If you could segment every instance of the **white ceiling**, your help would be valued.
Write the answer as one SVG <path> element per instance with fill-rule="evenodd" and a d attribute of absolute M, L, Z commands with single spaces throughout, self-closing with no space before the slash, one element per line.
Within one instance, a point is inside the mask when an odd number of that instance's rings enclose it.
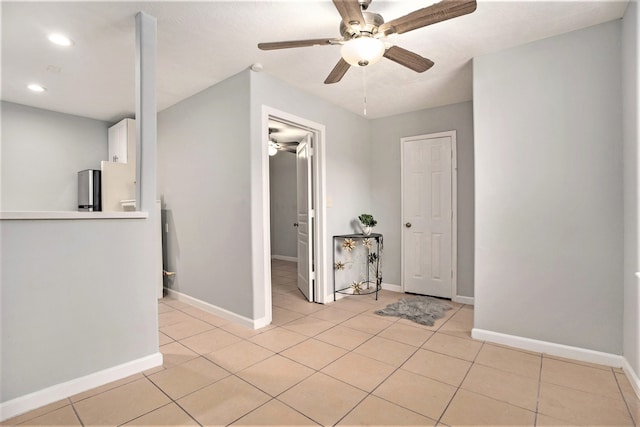
<path fill-rule="evenodd" d="M 363 69 L 350 69 L 340 83 L 324 86 L 323 81 L 339 59 L 340 46 L 309 47 L 276 51 L 259 51 L 257 42 L 330 37 L 338 37 L 340 17 L 330 0 L 248 1 L 169 2 L 2 2 L 2 100 L 98 119 L 113 121 L 134 114 L 134 15 L 141 10 L 158 18 L 157 102 L 160 111 L 257 63 L 262 63 L 264 72 L 357 114 L 363 115 Z M 421 75 L 385 59 L 366 69 L 367 117 L 376 118 L 472 99 L 472 57 L 623 17 L 628 1 L 517 1 L 499 2 L 479 0 L 475 13 L 389 38 L 393 43 L 433 60 L 436 66 Z M 434 0 L 374 0 L 368 10 L 381 14 L 388 21 L 430 4 Z M 52 30 L 68 34 L 76 43 L 70 48 L 55 47 L 45 38 Z M 36 94 L 26 90 L 26 84 L 37 81 L 49 89 L 45 93 Z"/>

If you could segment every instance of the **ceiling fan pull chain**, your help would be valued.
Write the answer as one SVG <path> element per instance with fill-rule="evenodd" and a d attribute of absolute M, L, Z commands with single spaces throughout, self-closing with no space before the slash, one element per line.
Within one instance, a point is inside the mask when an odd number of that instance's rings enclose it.
<path fill-rule="evenodd" d="M 363 71 L 362 73 L 363 79 L 363 91 L 364 95 L 363 104 L 364 109 L 363 107 L 364 116 L 366 117 L 367 113 L 367 100 L 366 81 L 366 67 L 361 67 Z"/>

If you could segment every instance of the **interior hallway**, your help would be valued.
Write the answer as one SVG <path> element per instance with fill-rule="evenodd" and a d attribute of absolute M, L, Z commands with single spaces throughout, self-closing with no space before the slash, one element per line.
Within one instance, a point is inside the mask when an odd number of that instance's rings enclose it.
<path fill-rule="evenodd" d="M 250 330 L 167 297 L 159 302 L 160 349 L 164 356 L 164 366 L 71 397 L 7 421 L 3 425 L 299 425 L 544 425 L 637 425 L 640 421 L 640 404 L 622 370 L 507 348 L 470 339 L 474 307 L 457 304 L 431 328 L 405 320 L 374 315 L 373 311 L 402 297 L 398 294 L 382 291 L 378 302 L 371 296 L 348 297 L 326 306 L 306 302 L 296 287 L 296 264 L 273 260 L 273 324 L 258 331 Z"/>

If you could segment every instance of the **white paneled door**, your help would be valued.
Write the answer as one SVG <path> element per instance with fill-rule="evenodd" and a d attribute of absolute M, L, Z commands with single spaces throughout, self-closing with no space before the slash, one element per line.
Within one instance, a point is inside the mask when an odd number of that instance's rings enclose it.
<path fill-rule="evenodd" d="M 453 153 L 452 149 L 455 145 L 455 132 L 442 133 L 402 139 L 402 241 L 403 287 L 405 292 L 448 298 L 452 298 L 453 268 L 453 230 L 452 183 Z"/>
<path fill-rule="evenodd" d="M 297 147 L 297 222 L 297 258 L 298 286 L 301 291 L 309 301 L 313 301 L 313 255 L 312 251 L 313 245 L 312 239 L 313 233 L 312 184 L 311 139 L 308 134 L 303 141 Z"/>

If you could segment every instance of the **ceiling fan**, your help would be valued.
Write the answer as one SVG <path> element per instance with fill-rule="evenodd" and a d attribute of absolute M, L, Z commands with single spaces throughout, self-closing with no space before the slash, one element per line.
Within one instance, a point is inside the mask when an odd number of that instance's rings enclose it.
<path fill-rule="evenodd" d="M 476 0 L 444 0 L 385 23 L 381 15 L 366 11 L 372 0 L 332 0 L 342 18 L 340 25 L 341 38 L 313 39 L 263 43 L 258 43 L 258 48 L 262 50 L 272 50 L 320 45 L 342 45 L 341 58 L 323 83 L 328 84 L 339 82 L 352 65 L 362 67 L 373 64 L 384 57 L 419 73 L 426 71 L 433 66 L 434 62 L 408 50 L 383 42 L 388 35 L 405 33 L 429 25 L 471 13 L 477 9 Z"/>
<path fill-rule="evenodd" d="M 296 148 L 299 143 L 298 141 L 291 141 L 280 138 L 278 138 L 272 135 L 280 132 L 280 129 L 271 127 L 269 127 L 268 134 L 268 151 L 270 156 L 276 155 L 278 151 L 285 151 L 293 153 L 296 153 Z"/>

